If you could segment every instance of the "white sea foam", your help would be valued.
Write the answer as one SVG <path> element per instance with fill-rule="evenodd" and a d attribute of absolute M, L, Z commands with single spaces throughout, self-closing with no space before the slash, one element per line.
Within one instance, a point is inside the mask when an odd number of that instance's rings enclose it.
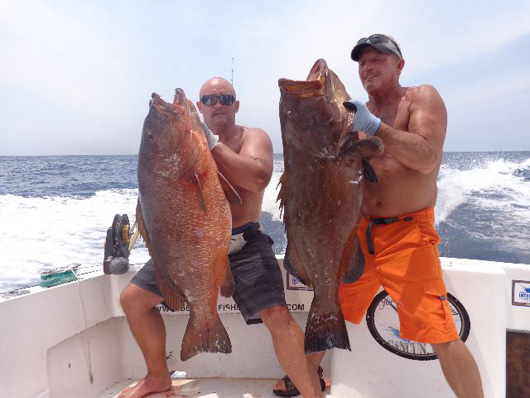
<path fill-rule="evenodd" d="M 462 171 L 443 167 L 438 182 L 438 198 L 436 208 L 436 218 L 437 224 L 445 222 L 464 231 L 470 239 L 487 242 L 504 250 L 513 250 L 528 253 L 528 238 L 530 238 L 530 182 L 517 174 L 517 170 L 530 170 L 530 159 L 520 163 L 516 163 L 503 160 L 490 161 L 479 167 L 469 170 Z M 451 216 L 462 205 L 466 205 L 467 212 L 466 216 L 467 220 L 463 221 Z"/>
<path fill-rule="evenodd" d="M 63 267 L 73 263 L 81 263 L 81 267 L 101 267 L 103 259 L 103 247 L 107 229 L 111 224 L 115 213 L 128 214 L 132 224 L 135 219 L 137 189 L 101 190 L 89 197 L 77 197 L 55 196 L 30 198 L 12 195 L 0 195 L 0 218 L 3 230 L 0 236 L 2 255 L 0 262 L 0 292 L 17 287 L 38 283 L 39 271 L 46 266 Z M 530 183 L 528 179 L 530 167 L 530 158 L 518 163 L 505 160 L 486 161 L 481 164 L 472 164 L 469 171 L 443 166 L 440 173 L 438 184 L 439 189 L 436 210 L 437 224 L 446 223 L 467 233 L 470 238 L 494 244 L 523 253 L 521 258 L 526 259 L 529 255 L 528 242 L 530 226 Z M 283 169 L 283 162 L 277 159 L 274 163 L 274 173 L 264 195 L 263 211 L 272 214 L 273 220 L 281 220 L 277 199 L 278 192 L 277 185 Z M 131 263 L 144 263 L 149 257 L 145 245 L 139 240 L 130 256 Z M 459 220 L 456 214 L 463 215 L 460 206 L 467 206 L 466 220 Z"/>
<path fill-rule="evenodd" d="M 520 163 L 515 163 L 502 160 L 491 161 L 480 167 L 464 171 L 442 167 L 438 182 L 438 196 L 436 210 L 436 219 L 438 223 L 445 221 L 457 207 L 464 203 L 473 203 L 482 210 L 490 210 L 494 212 L 510 214 L 514 219 L 518 218 L 526 222 L 530 222 L 530 183 L 522 181 L 515 173 L 517 169 L 530 169 L 530 159 Z"/>
<path fill-rule="evenodd" d="M 103 247 L 107 229 L 111 224 L 115 213 L 126 213 L 134 223 L 137 195 L 136 190 L 127 189 L 123 190 L 97 192 L 94 196 L 87 198 L 50 197 L 40 198 L 28 198 L 10 195 L 0 196 L 0 216 L 3 226 L 3 232 L 0 236 L 0 247 L 4 248 L 0 266 L 0 291 L 13 284 L 22 285 L 34 284 L 39 277 L 39 271 L 45 267 L 63 267 L 71 263 L 79 263 L 83 266 L 101 266 L 103 259 Z M 147 249 L 137 249 L 131 255 L 131 262 L 143 262 L 148 258 Z"/>
<path fill-rule="evenodd" d="M 280 187 L 278 185 L 281 175 L 283 172 L 283 160 L 275 160 L 274 163 L 273 174 L 271 180 L 264 193 L 264 197 L 263 201 L 262 210 L 271 214 L 273 220 L 280 220 L 280 216 L 279 203 L 277 199 Z"/>

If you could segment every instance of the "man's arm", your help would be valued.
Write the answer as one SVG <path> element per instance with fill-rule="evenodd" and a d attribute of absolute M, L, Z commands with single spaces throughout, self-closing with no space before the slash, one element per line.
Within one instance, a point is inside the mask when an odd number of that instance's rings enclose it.
<path fill-rule="evenodd" d="M 220 171 L 228 180 L 232 184 L 252 192 L 258 193 L 264 190 L 268 184 L 272 175 L 273 163 L 273 154 L 272 143 L 268 135 L 262 129 L 250 129 L 245 131 L 241 148 L 238 154 L 224 144 L 220 142 L 212 149 L 212 154 Z"/>
<path fill-rule="evenodd" d="M 354 100 L 345 102 L 344 106 L 348 109 L 356 112 L 353 124 L 354 131 L 362 131 L 371 136 L 375 134 L 382 139 L 386 150 L 400 162 L 410 168 L 424 174 L 430 173 L 439 163 L 442 156 L 447 124 L 447 115 L 445 105 L 435 88 L 429 85 L 424 85 L 419 87 L 409 88 L 405 96 L 403 104 L 409 104 L 407 130 L 399 130 L 382 121 L 371 113 L 362 101 Z M 400 116 L 399 108 L 397 118 Z"/>
<path fill-rule="evenodd" d="M 421 173 L 428 174 L 439 164 L 442 156 L 447 124 L 447 115 L 445 106 L 440 96 L 434 87 L 427 85 L 415 88 L 411 95 L 409 112 L 408 131 L 395 129 L 382 121 L 376 135 L 382 139 L 386 150 L 404 165 Z"/>

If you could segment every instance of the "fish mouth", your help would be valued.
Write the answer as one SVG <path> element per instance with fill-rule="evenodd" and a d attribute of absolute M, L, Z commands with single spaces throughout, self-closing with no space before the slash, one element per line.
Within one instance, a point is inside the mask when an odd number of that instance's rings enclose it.
<path fill-rule="evenodd" d="M 160 95 L 156 93 L 152 93 L 150 103 L 150 108 L 154 108 L 158 111 L 162 113 L 171 115 L 176 116 L 182 116 L 185 112 L 185 105 L 187 100 L 185 95 L 182 89 L 176 89 L 175 97 L 173 103 L 169 103 L 162 99 Z"/>
<path fill-rule="evenodd" d="M 278 83 L 281 92 L 295 94 L 304 97 L 309 97 L 325 95 L 327 91 L 327 82 L 329 78 L 329 70 L 326 61 L 322 59 L 318 59 L 313 66 L 306 80 L 298 81 L 299 80 L 280 79 Z"/>
<path fill-rule="evenodd" d="M 179 88 L 176 88 L 173 103 L 174 106 L 179 107 L 185 107 L 187 104 L 187 98 L 185 94 L 183 89 Z"/>

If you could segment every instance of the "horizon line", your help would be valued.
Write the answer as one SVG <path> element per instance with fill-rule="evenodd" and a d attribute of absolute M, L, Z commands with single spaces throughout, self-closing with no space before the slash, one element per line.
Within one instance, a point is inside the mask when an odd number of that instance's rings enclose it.
<path fill-rule="evenodd" d="M 106 156 L 110 157 L 115 156 L 138 156 L 138 154 L 56 154 L 24 155 L 6 155 L 0 154 L 0 158 L 7 157 L 52 157 L 85 156 Z M 443 151 L 443 153 L 499 153 L 512 152 L 519 153 L 530 152 L 530 148 L 526 150 L 451 150 Z M 283 152 L 274 152 L 273 155 L 283 155 Z"/>

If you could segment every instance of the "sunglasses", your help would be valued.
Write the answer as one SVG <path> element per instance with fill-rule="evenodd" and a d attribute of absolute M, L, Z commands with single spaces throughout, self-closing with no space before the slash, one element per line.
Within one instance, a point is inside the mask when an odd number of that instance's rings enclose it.
<path fill-rule="evenodd" d="M 374 34 L 366 38 L 362 38 L 357 42 L 356 47 L 360 45 L 367 44 L 384 44 L 387 49 L 391 51 L 396 55 L 402 58 L 402 54 L 398 44 L 387 36 L 382 34 Z"/>
<path fill-rule="evenodd" d="M 205 105 L 208 106 L 214 106 L 219 102 L 222 106 L 228 106 L 233 105 L 236 99 L 233 95 L 228 94 L 218 95 L 212 94 L 210 95 L 204 95 L 200 98 L 200 102 Z"/>

